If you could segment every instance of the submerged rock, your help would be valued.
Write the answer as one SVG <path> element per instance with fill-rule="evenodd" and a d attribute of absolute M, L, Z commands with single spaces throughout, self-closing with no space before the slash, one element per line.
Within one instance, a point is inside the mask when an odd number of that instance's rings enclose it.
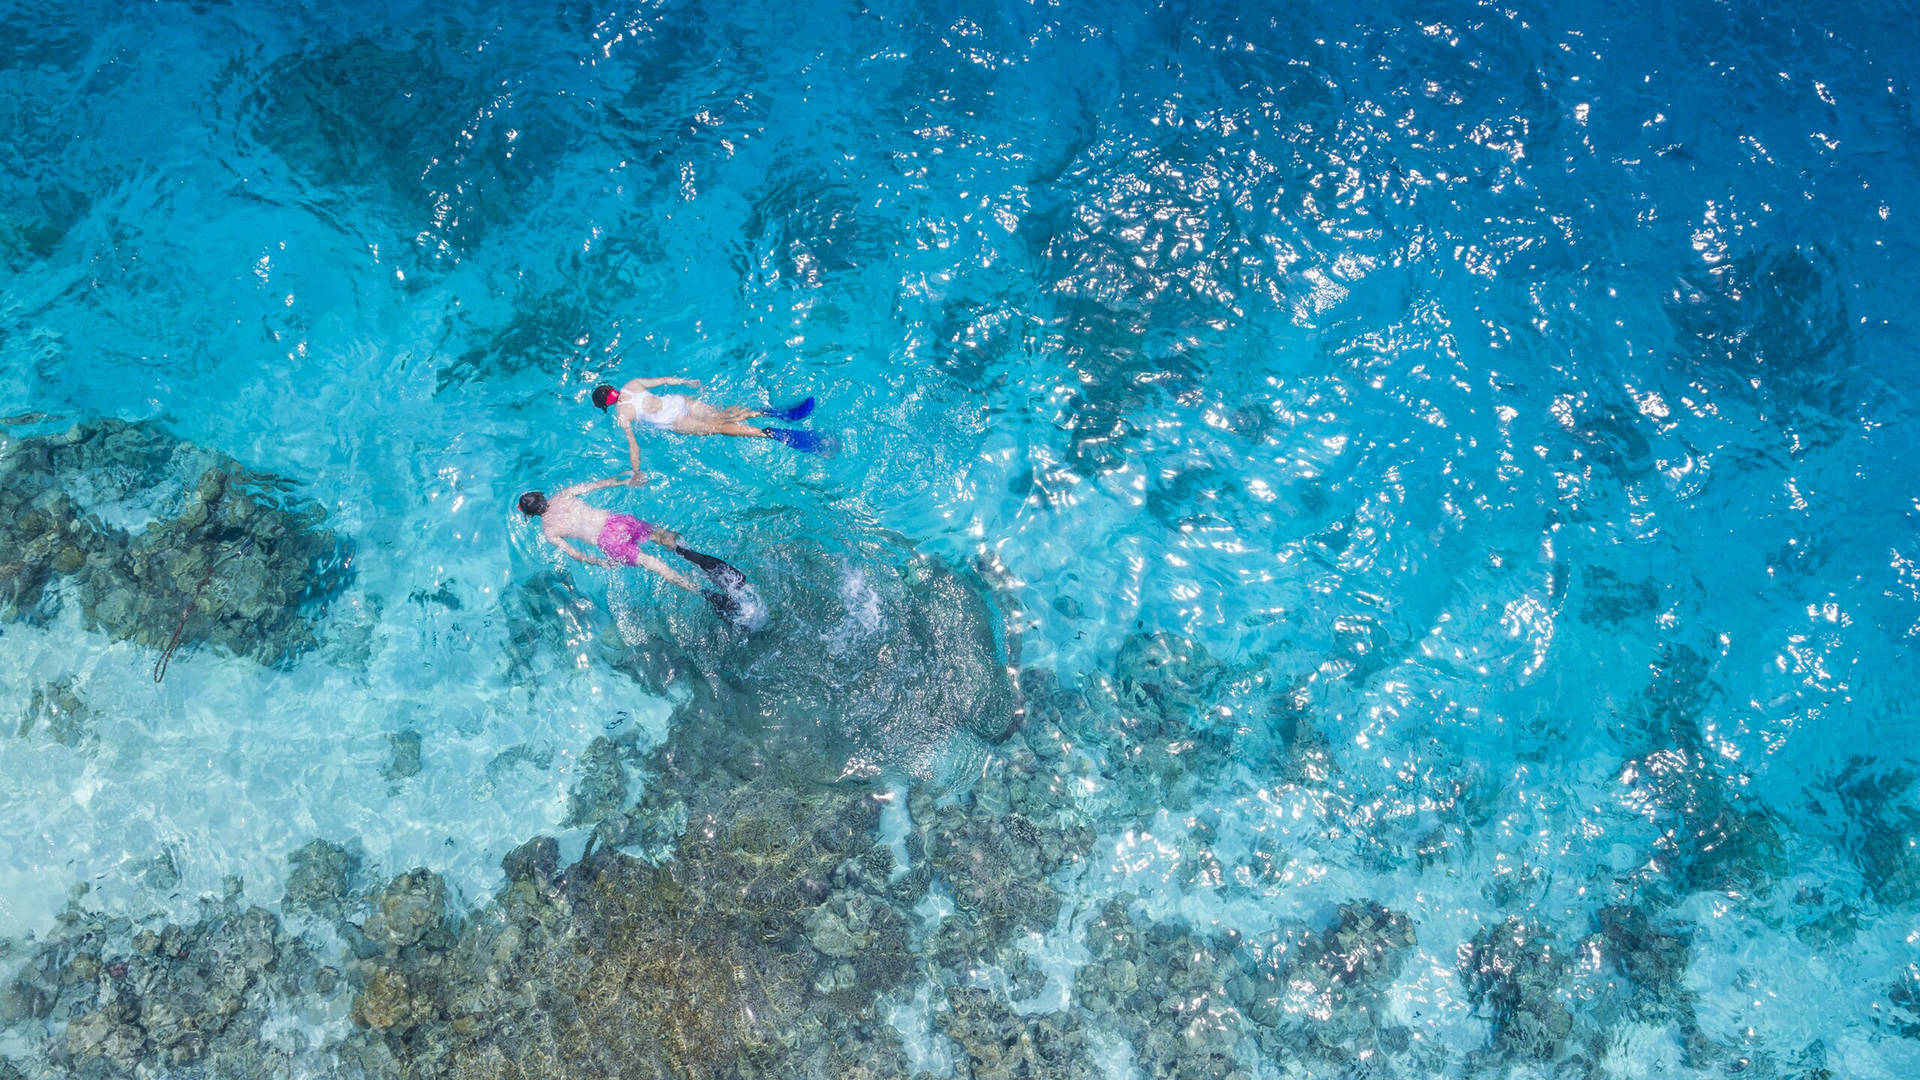
<path fill-rule="evenodd" d="M 409 778 L 418 774 L 422 767 L 422 738 L 418 731 L 408 730 L 389 734 L 390 760 L 382 775 L 387 779 L 396 780 Z"/>
<path fill-rule="evenodd" d="M 1550 928 L 1514 915 L 1501 923 L 1486 925 L 1462 952 L 1461 965 L 1470 1003 L 1487 1014 L 1492 1024 L 1494 1045 L 1502 1054 L 1522 1060 L 1549 1061 L 1557 1057 L 1573 1027 L 1573 1015 L 1560 998 L 1561 984 L 1568 972 L 1569 961 Z"/>
<path fill-rule="evenodd" d="M 289 911 L 307 910 L 332 918 L 340 917 L 352 892 L 353 879 L 360 869 L 361 856 L 341 845 L 316 839 L 289 855 L 290 868 L 283 903 Z"/>
<path fill-rule="evenodd" d="M 805 779 L 814 782 L 904 774 L 923 780 L 938 779 L 955 757 L 972 763 L 1017 727 L 1005 618 L 989 588 L 971 571 L 920 552 L 892 534 L 857 535 L 844 551 L 833 552 L 803 540 L 784 539 L 761 561 L 744 568 L 770 614 L 764 626 L 747 635 L 702 613 L 684 626 L 661 626 L 669 615 L 648 613 L 641 647 L 647 658 L 638 676 L 661 685 L 688 678 L 699 683 L 709 702 L 707 716 L 768 742 L 812 744 L 822 773 Z"/>
<path fill-rule="evenodd" d="M 1122 812 L 1133 816 L 1189 806 L 1203 788 L 1217 779 L 1230 753 L 1231 730 L 1219 723 L 1218 706 L 1231 672 L 1196 643 L 1173 635 L 1136 633 L 1127 638 L 1115 659 L 1111 678 L 1098 686 L 1068 729 L 1101 746 L 1109 791 L 1124 801 Z"/>
<path fill-rule="evenodd" d="M 135 930 L 135 923 L 70 906 L 55 931 L 34 947 L 5 997 L 27 1006 L 0 1010 L 0 1026 L 41 1051 L 48 1070 L 32 1076 L 175 1075 L 266 1075 L 260 1066 L 268 1019 L 313 970 L 313 949 L 306 941 L 284 932 L 273 913 L 231 899 L 207 904 L 207 914 L 196 923 Z"/>
<path fill-rule="evenodd" d="M 39 734 L 69 748 L 90 747 L 94 741 L 93 728 L 95 713 L 78 692 L 73 675 L 37 685 L 32 691 L 27 710 L 18 730 L 19 737 L 28 738 Z"/>
<path fill-rule="evenodd" d="M 1236 1046 L 1249 1028 L 1243 1015 L 1228 999 L 1226 987 L 1239 968 L 1231 958 L 1237 943 L 1230 939 L 1207 939 L 1168 924 L 1135 925 L 1123 899 L 1110 902 L 1087 931 L 1087 948 L 1093 960 L 1076 973 L 1075 990 L 1078 1003 L 1095 1021 L 1122 1034 L 1133 1046 L 1136 1061 L 1147 1075 L 1179 1080 L 1250 1080 L 1252 1073 L 1236 1060 Z"/>
<path fill-rule="evenodd" d="M 1006 1001 L 988 990 L 958 986 L 948 991 L 948 1008 L 937 1017 L 940 1029 L 959 1046 L 964 1059 L 962 1076 L 977 1080 L 1010 1080 L 1045 1077 L 1051 1080 L 1094 1080 L 1101 1075 L 1091 1060 L 1089 1044 L 1076 1017 L 1061 1013 L 1015 1015 Z"/>
<path fill-rule="evenodd" d="M 627 775 L 621 760 L 622 751 L 614 741 L 603 735 L 594 739 L 581 759 L 576 771 L 577 778 L 569 796 L 569 808 L 565 824 L 568 828 L 594 823 L 624 807 L 628 791 Z"/>
<path fill-rule="evenodd" d="M 55 579 L 66 579 L 62 595 L 77 603 L 88 625 L 115 638 L 163 649 L 178 638 L 181 646 L 205 645 L 268 664 L 285 662 L 317 644 L 317 619 L 347 581 L 347 547 L 325 526 L 325 509 L 290 493 L 292 485 L 278 477 L 251 472 L 226 455 L 181 440 L 156 424 L 102 419 L 85 422 L 59 434 L 24 438 L 0 459 L 0 551 L 0 610 L 31 617 L 46 614 L 58 600 L 47 588 Z"/>
<path fill-rule="evenodd" d="M 390 950 L 396 950 L 417 944 L 447 918 L 445 884 L 438 875 L 424 869 L 416 869 L 394 879 L 375 897 L 373 913 L 362 923 L 361 930 L 371 942 Z"/>

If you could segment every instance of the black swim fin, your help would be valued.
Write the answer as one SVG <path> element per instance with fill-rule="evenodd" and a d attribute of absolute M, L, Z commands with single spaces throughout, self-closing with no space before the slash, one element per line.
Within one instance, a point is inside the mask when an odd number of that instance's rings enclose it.
<path fill-rule="evenodd" d="M 674 547 L 675 553 L 699 569 L 716 585 L 729 592 L 743 588 L 747 582 L 743 572 L 718 558 L 682 547 Z"/>

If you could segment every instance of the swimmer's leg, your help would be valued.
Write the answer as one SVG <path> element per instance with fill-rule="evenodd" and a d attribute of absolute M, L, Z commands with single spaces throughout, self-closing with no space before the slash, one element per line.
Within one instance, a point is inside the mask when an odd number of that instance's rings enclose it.
<path fill-rule="evenodd" d="M 640 552 L 633 556 L 633 564 L 649 570 L 676 586 L 690 592 L 701 592 L 698 586 L 684 575 L 670 567 L 648 553 Z"/>
<path fill-rule="evenodd" d="M 698 415 L 690 414 L 677 419 L 670 428 L 677 433 L 691 435 L 724 435 L 761 438 L 767 436 L 767 432 L 743 421 L 757 414 L 748 413 L 740 416 L 712 411 L 710 415 Z"/>
<path fill-rule="evenodd" d="M 675 552 L 702 571 L 707 578 L 722 589 L 730 592 L 743 588 L 746 583 L 745 574 L 738 569 L 718 558 L 682 547 L 674 547 Z"/>
<path fill-rule="evenodd" d="M 720 615 L 732 623 L 745 626 L 741 604 L 733 594 L 735 589 L 744 585 L 744 574 L 720 560 L 676 547 L 675 551 L 700 568 L 720 589 L 702 589 L 686 577 L 649 554 L 641 553 L 636 556 L 635 565 L 645 567 L 678 587 L 702 596 Z"/>

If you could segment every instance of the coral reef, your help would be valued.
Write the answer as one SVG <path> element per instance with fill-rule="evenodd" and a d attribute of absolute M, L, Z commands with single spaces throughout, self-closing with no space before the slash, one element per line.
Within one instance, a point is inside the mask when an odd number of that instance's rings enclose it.
<path fill-rule="evenodd" d="M 602 736 L 594 739 L 582 757 L 576 771 L 577 779 L 569 794 L 569 807 L 565 825 L 570 828 L 585 824 L 593 824 L 624 807 L 628 791 L 628 777 L 622 761 L 622 752 L 612 739 Z"/>
<path fill-rule="evenodd" d="M 0 262 L 16 272 L 28 262 L 49 256 L 74 227 L 88 215 L 93 206 L 93 196 L 61 182 L 41 183 L 37 190 L 9 208 L 4 216 L 0 216 Z"/>
<path fill-rule="evenodd" d="M 389 954 L 419 944 L 447 920 L 445 885 L 438 876 L 424 869 L 415 869 L 394 879 L 374 898 L 373 911 L 361 924 L 360 928 L 366 939 Z"/>
<path fill-rule="evenodd" d="M 1774 815 L 1763 807 L 1746 807 L 1730 785 L 1716 774 L 1706 755 L 1694 747 L 1660 749 L 1627 762 L 1621 776 L 1630 802 L 1662 827 L 1654 846 L 1666 886 L 1680 893 L 1703 890 L 1748 894 L 1765 892 L 1785 870 L 1784 845 Z"/>
<path fill-rule="evenodd" d="M 500 891 L 470 908 L 424 867 L 369 882 L 357 847 L 316 839 L 291 854 L 282 909 L 294 925 L 338 936 L 326 952 L 235 895 L 211 907 L 204 923 L 140 936 L 130 923 L 113 930 L 125 945 L 92 942 L 36 953 L 0 1001 L 0 1025 L 24 1030 L 55 1064 L 46 1075 L 138 1073 L 190 1066 L 215 1075 L 278 1075 L 261 1061 L 267 1009 L 324 1011 L 336 1020 L 325 1057 L 340 1077 L 451 1080 L 497 1077 L 909 1077 L 913 1071 L 889 1019 L 891 1003 L 920 997 L 962 1077 L 1093 1077 L 1098 1040 L 1123 1039 L 1144 1075 L 1197 1080 L 1245 1080 L 1263 1066 L 1301 1074 L 1420 1075 L 1416 1039 L 1385 1016 L 1384 999 L 1415 939 L 1407 917 L 1364 899 L 1341 905 L 1328 920 L 1252 941 L 1171 923 L 1137 921 L 1126 896 L 1109 903 L 1084 933 L 1087 956 L 1063 1005 L 1044 1005 L 1048 984 L 1027 943 L 1067 928 L 1063 880 L 1087 865 L 1100 827 L 1125 827 L 1161 804 L 1105 798 L 1096 771 L 1115 767 L 1125 783 L 1194 794 L 1224 762 L 1228 735 L 1208 722 L 1233 672 L 1177 638 L 1139 634 L 1119 656 L 1105 710 L 1037 670 L 1012 683 L 990 762 L 968 785 L 908 787 L 903 834 L 881 841 L 887 790 L 847 771 L 848 742 L 818 738 L 819 724 L 788 722 L 764 667 L 734 680 L 711 675 L 693 651 L 655 657 L 635 677 L 669 677 L 686 691 L 662 743 L 641 754 L 629 732 L 594 739 L 573 767 L 565 820 L 592 835 L 581 858 L 566 866 L 554 837 L 536 837 L 506 854 Z M 1471 999 L 1494 1018 L 1496 1048 L 1513 1059 L 1553 1060 L 1570 1037 L 1570 1015 L 1560 1001 L 1567 965 L 1546 930 L 1517 920 L 1482 932 L 1462 954 Z M 1629 910 L 1602 919 L 1601 941 L 1632 983 L 1662 994 L 1684 970 L 1684 943 Z M 874 688 L 826 680 L 798 695 L 807 708 L 832 709 Z M 542 666 L 553 632 L 527 605 L 525 650 L 509 663 Z M 404 732 L 391 743 L 390 778 L 417 771 L 419 745 Z M 991 682 L 926 697 L 929 709 L 992 700 Z M 487 767 L 551 766 L 552 751 L 522 746 Z M 139 976 L 130 998 L 97 989 L 117 969 Z M 991 608 L 944 602 L 929 613 L 975 610 L 978 630 Z M 1314 742 L 1302 706 L 1287 711 L 1305 744 Z M 1204 816 L 1190 826 L 1201 856 L 1212 842 Z M 947 646 L 923 641 L 922 660 L 938 660 Z"/>
<path fill-rule="evenodd" d="M 281 59 L 268 73 L 255 128 L 257 137 L 321 185 L 381 183 L 403 191 L 419 181 L 407 162 L 432 156 L 449 120 L 447 94 L 451 84 L 428 48 L 391 48 L 361 36 Z"/>
<path fill-rule="evenodd" d="M 1910 803 L 1916 777 L 1910 770 L 1882 768 L 1872 759 L 1852 759 L 1833 784 L 1848 818 L 1858 826 L 1849 830 L 1852 851 L 1874 900 L 1887 905 L 1906 905 L 1920 898 L 1920 807 Z"/>
<path fill-rule="evenodd" d="M 353 1019 L 359 1031 L 340 1046 L 341 1057 L 368 1075 L 440 1077 L 541 1076 L 906 1076 L 890 1031 L 874 1010 L 878 996 L 916 976 L 908 918 L 887 895 L 893 856 L 874 841 L 880 805 L 863 785 L 801 785 L 782 779 L 790 767 L 812 774 L 820 765 L 760 753 L 760 744 L 699 714 L 699 701 L 684 706 L 669 738 L 643 761 L 651 777 L 639 806 L 615 813 L 626 791 L 620 746 L 602 739 L 586 755 L 574 805 L 583 825 L 597 819 L 596 842 L 579 862 L 562 870 L 552 838 L 531 840 L 502 860 L 509 883 L 493 900 L 460 920 L 449 917 L 439 879 L 418 870 L 388 883 L 363 922 Z M 666 857 L 656 863 L 624 853 L 619 847 L 665 837 Z"/>
<path fill-rule="evenodd" d="M 1920 1039 L 1920 972 L 1911 965 L 1886 989 L 1886 996 L 1890 1007 L 1880 1019 L 1880 1025 L 1905 1039 Z"/>
<path fill-rule="evenodd" d="M 353 883 L 362 865 L 362 856 L 344 846 L 316 838 L 289 856 L 290 869 L 282 902 L 288 912 L 309 911 L 329 919 L 340 919 L 352 897 Z"/>
<path fill-rule="evenodd" d="M 1408 1050 L 1411 1033 L 1384 1020 L 1381 996 L 1396 977 L 1415 938 L 1409 918 L 1366 900 L 1341 905 L 1331 924 L 1317 931 L 1306 927 L 1270 940 L 1248 942 L 1233 934 L 1203 935 L 1169 923 L 1135 924 L 1128 910 L 1128 896 L 1110 902 L 1086 933 L 1090 961 L 1076 975 L 1076 1002 L 1091 1020 L 1124 1036 L 1133 1045 L 1136 1061 L 1148 1075 L 1181 1078 L 1243 1078 L 1254 1072 L 1239 1055 L 1247 1037 L 1271 1060 L 1310 1075 L 1362 1066 L 1372 1075 L 1388 1075 L 1387 1058 Z"/>
<path fill-rule="evenodd" d="M 1499 923 L 1485 926 L 1462 951 L 1460 965 L 1470 1002 L 1491 1019 L 1493 1046 L 1504 1055 L 1522 1060 L 1549 1061 L 1558 1056 L 1573 1027 L 1573 1015 L 1560 997 L 1561 984 L 1568 973 L 1569 961 L 1550 928 L 1514 915 Z"/>
<path fill-rule="evenodd" d="M 1115 658 L 1111 679 L 1100 686 L 1096 705 L 1085 712 L 1084 736 L 1104 749 L 1104 769 L 1113 790 L 1131 801 L 1125 811 L 1136 814 L 1164 807 L 1177 810 L 1190 805 L 1201 786 L 1217 776 L 1228 755 L 1231 730 L 1223 728 L 1214 709 L 1229 670 L 1197 644 L 1171 635 L 1135 633 L 1126 639 Z"/>
<path fill-rule="evenodd" d="M 1690 936 L 1673 928 L 1656 925 L 1644 909 L 1635 906 L 1611 905 L 1601 909 L 1597 916 L 1600 937 L 1606 956 L 1615 969 L 1630 979 L 1656 1001 L 1665 1002 L 1685 999 L 1687 995 L 1682 982 L 1688 962 Z"/>
<path fill-rule="evenodd" d="M 1723 1051 L 1700 1028 L 1694 995 L 1684 982 L 1691 951 L 1691 933 L 1685 926 L 1658 921 L 1643 907 L 1617 904 L 1602 908 L 1596 915 L 1599 951 L 1613 970 L 1626 977 L 1630 984 L 1626 992 L 1613 994 L 1613 1003 L 1635 1022 L 1669 1024 L 1678 1037 L 1689 1064 L 1699 1066 L 1709 1063 Z"/>
<path fill-rule="evenodd" d="M 211 1066 L 217 1075 L 284 1076 L 274 1065 L 288 1056 L 264 1030 L 277 1004 L 307 996 L 328 997 L 334 988 L 309 941 L 285 931 L 275 915 L 258 906 L 242 906 L 237 888 L 221 901 L 206 900 L 204 917 L 189 925 L 165 924 L 156 929 L 70 905 L 50 935 L 33 947 L 0 995 L 0 1027 L 26 1034 L 41 1049 L 41 1060 L 29 1064 L 29 1076 L 116 1076 Z"/>
<path fill-rule="evenodd" d="M 387 780 L 398 780 L 409 778 L 418 774 L 422 767 L 422 737 L 418 731 L 408 730 L 389 734 L 390 759 L 382 774 Z"/>
<path fill-rule="evenodd" d="M 1344 1063 L 1357 1060 L 1381 1071 L 1388 1056 L 1406 1052 L 1412 1036 L 1405 1028 L 1385 1020 L 1383 993 L 1399 973 L 1406 955 L 1417 941 L 1409 918 L 1371 901 L 1353 901 L 1339 906 L 1333 922 L 1322 930 L 1292 935 L 1285 948 L 1249 948 L 1250 976 L 1228 987 L 1259 1028 L 1256 1032 L 1263 1050 L 1277 1059 Z"/>
<path fill-rule="evenodd" d="M 938 1016 L 939 1029 L 959 1046 L 964 1062 L 962 1076 L 968 1080 L 1024 1080 L 1031 1077 L 1052 1080 L 1096 1080 L 1100 1075 L 1090 1060 L 1088 1042 L 1079 1022 L 1067 1013 L 1015 1015 L 1001 997 L 987 990 L 957 986 L 948 992 L 949 1008 Z"/>
<path fill-rule="evenodd" d="M 1095 833 L 1087 826 L 1045 827 L 1017 813 L 982 813 L 978 799 L 966 805 L 936 806 L 929 797 L 918 795 L 913 811 L 928 863 L 936 878 L 952 893 L 955 912 L 934 930 L 927 948 L 936 965 L 951 977 L 998 956 L 1000 948 L 1018 933 L 1043 931 L 1054 925 L 1062 898 L 1049 879 L 1064 867 L 1082 861 L 1091 848 Z"/>
<path fill-rule="evenodd" d="M 1249 1025 L 1242 1013 L 1229 1002 L 1225 986 L 1240 970 L 1233 957 L 1237 941 L 1198 937 L 1170 924 L 1134 925 L 1124 898 L 1110 902 L 1087 931 L 1087 948 L 1093 959 L 1076 974 L 1075 991 L 1079 1005 L 1096 1021 L 1121 1033 L 1133 1046 L 1137 1063 L 1147 1075 L 1178 1080 L 1248 1080 L 1252 1074 L 1238 1065 L 1234 1048 Z"/>
<path fill-rule="evenodd" d="M 1657 609 L 1661 595 L 1660 587 L 1652 580 L 1631 580 L 1623 578 L 1608 568 L 1596 564 L 1585 567 L 1583 577 L 1585 603 L 1580 612 L 1581 621 L 1596 625 L 1619 626 L 1633 619 L 1648 616 Z"/>
<path fill-rule="evenodd" d="M 674 667 L 712 682 L 715 705 L 729 723 L 786 739 L 808 739 L 829 752 L 821 761 L 834 770 L 817 779 L 876 778 L 892 771 L 930 779 L 957 741 L 987 746 L 1002 741 L 1015 725 L 1015 702 L 1002 615 L 985 585 L 970 572 L 914 550 L 898 537 L 875 533 L 857 550 L 840 556 L 802 542 L 784 542 L 773 555 L 777 562 L 750 572 L 773 615 L 765 628 L 747 636 L 704 619 L 693 637 L 663 646 L 680 657 Z"/>
<path fill-rule="evenodd" d="M 101 419 L 79 424 L 63 433 L 21 439 L 0 460 L 0 547 L 11 561 L 0 565 L 0 611 L 35 617 L 66 598 L 78 605 L 88 625 L 117 639 L 165 649 L 178 631 L 181 646 L 203 645 L 268 664 L 284 662 L 316 645 L 318 616 L 346 582 L 347 547 L 325 527 L 325 509 L 291 494 L 289 481 L 247 470 L 231 458 L 180 439 L 155 424 Z M 49 592 L 57 578 L 65 588 Z"/>
<path fill-rule="evenodd" d="M 60 745 L 76 748 L 93 743 L 94 712 L 75 688 L 75 677 L 67 676 L 35 686 L 17 732 L 20 738 L 30 738 L 40 731 Z"/>
<path fill-rule="evenodd" d="M 1233 731 L 1220 710 L 1238 674 L 1191 641 L 1163 633 L 1130 635 L 1115 656 L 1109 676 L 1080 689 L 1066 687 L 1052 671 L 1022 669 L 1015 688 L 1017 729 L 997 745 L 996 771 L 984 779 L 975 796 L 992 804 L 1003 801 L 1036 820 L 1066 809 L 1073 816 L 1091 812 L 1115 822 L 1188 807 L 1206 785 L 1216 782 L 1230 755 Z M 1090 801 L 1066 792 L 1097 776 L 1101 795 Z"/>

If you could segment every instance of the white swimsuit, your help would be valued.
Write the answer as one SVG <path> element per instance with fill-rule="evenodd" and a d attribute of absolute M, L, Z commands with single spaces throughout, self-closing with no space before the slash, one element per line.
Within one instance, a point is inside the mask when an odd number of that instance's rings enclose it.
<path fill-rule="evenodd" d="M 675 394 L 657 395 L 645 390 L 638 390 L 633 398 L 635 419 L 662 428 L 669 428 L 688 413 L 691 399 L 687 396 Z"/>

